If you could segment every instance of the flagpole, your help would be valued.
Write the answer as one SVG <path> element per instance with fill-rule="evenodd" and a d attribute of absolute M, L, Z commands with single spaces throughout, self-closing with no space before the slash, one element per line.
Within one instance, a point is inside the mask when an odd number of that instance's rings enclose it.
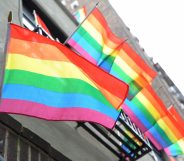
<path fill-rule="evenodd" d="M 37 11 L 33 10 L 34 19 L 35 19 L 36 28 L 38 29 L 38 33 L 42 35 L 42 31 L 40 31 L 40 27 L 37 19 L 36 12 Z"/>
<path fill-rule="evenodd" d="M 67 38 L 63 44 L 66 45 L 68 41 L 74 34 L 79 28 L 83 23 L 90 15 L 98 5 L 99 3 L 98 1 L 95 6 L 93 8 L 85 18 L 77 27 L 68 38 Z"/>
<path fill-rule="evenodd" d="M 13 19 L 13 14 L 11 10 L 8 15 L 7 22 L 7 30 L 5 44 L 4 50 L 3 55 L 4 53 L 3 57 L 2 70 L 1 68 L 0 73 L 2 76 L 0 79 L 0 102 L 1 104 L 2 97 L 3 83 L 4 83 L 5 71 L 6 66 L 7 54 L 8 42 L 10 31 L 10 25 Z"/>

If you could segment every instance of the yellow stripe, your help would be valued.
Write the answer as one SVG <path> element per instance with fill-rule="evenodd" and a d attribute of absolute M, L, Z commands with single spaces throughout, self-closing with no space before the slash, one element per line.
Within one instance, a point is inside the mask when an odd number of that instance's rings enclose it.
<path fill-rule="evenodd" d="M 146 85 L 147 85 L 147 81 L 145 80 L 140 72 L 140 68 L 129 58 L 123 50 L 121 50 L 119 55 L 117 54 L 115 59 L 114 64 L 119 67 L 123 71 L 133 80 L 140 86 L 143 87 Z M 124 59 L 125 57 L 125 61 Z"/>
<path fill-rule="evenodd" d="M 118 66 L 124 71 L 128 74 L 126 75 L 129 75 L 134 81 L 139 75 L 126 63 L 128 62 L 126 62 L 117 55 L 115 59 L 114 63 L 118 64 L 116 65 Z"/>
<path fill-rule="evenodd" d="M 115 49 L 116 51 L 116 49 L 118 45 L 113 48 L 109 48 L 107 45 L 103 44 L 102 47 L 103 45 L 103 53 L 107 55 L 111 54 Z"/>
<path fill-rule="evenodd" d="M 145 107 L 149 113 L 153 116 L 155 120 L 157 120 L 161 117 L 159 113 L 155 108 L 145 96 L 140 92 L 139 92 L 136 97 L 137 97 L 137 99 L 141 100 L 141 102 Z"/>
<path fill-rule="evenodd" d="M 117 97 L 102 87 L 97 84 L 97 85 L 90 80 L 83 72 L 81 72 L 83 71 L 73 64 L 69 62 L 55 61 L 43 60 L 31 58 L 23 55 L 17 54 L 8 54 L 7 64 L 6 65 L 6 69 L 16 69 L 21 70 L 28 71 L 44 75 L 49 76 L 57 77 L 62 78 L 73 78 L 82 80 L 86 82 L 95 88 L 101 91 L 104 95 L 109 101 L 112 105 L 117 106 L 121 100 L 121 99 Z M 112 101 L 112 97 L 114 98 Z"/>
<path fill-rule="evenodd" d="M 158 124 L 161 128 L 162 128 L 164 132 L 166 132 L 167 135 L 172 142 L 173 143 L 177 141 L 177 138 L 176 137 L 167 125 L 163 119 L 161 119 L 157 122 Z"/>
<path fill-rule="evenodd" d="M 114 49 L 115 48 L 117 47 L 115 45 L 114 48 L 112 48 L 106 45 L 107 44 L 104 44 L 108 42 L 105 42 L 103 36 L 102 38 L 102 33 L 101 33 L 95 28 L 94 27 L 89 21 L 85 21 L 82 25 L 82 27 L 89 33 L 93 33 L 91 34 L 90 34 L 98 43 L 100 45 L 104 48 L 103 49 L 104 54 L 108 53 L 109 55 Z M 107 38 L 106 39 L 107 41 Z"/>
<path fill-rule="evenodd" d="M 181 148 L 183 153 L 184 151 L 184 138 L 180 139 L 178 142 L 178 144 Z"/>
<path fill-rule="evenodd" d="M 77 66 L 68 62 L 56 61 L 43 60 L 31 58 L 23 55 L 17 54 L 8 54 L 7 64 L 6 65 L 6 69 L 17 69 L 21 70 L 28 71 L 44 75 L 49 76 L 64 78 L 74 78 L 82 80 L 88 83 L 94 87 L 98 89 L 94 83 L 89 79 L 85 75 Z"/>

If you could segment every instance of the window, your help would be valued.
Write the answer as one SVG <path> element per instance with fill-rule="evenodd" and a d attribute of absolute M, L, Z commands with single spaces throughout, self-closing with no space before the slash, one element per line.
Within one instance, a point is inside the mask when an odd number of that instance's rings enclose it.
<path fill-rule="evenodd" d="M 72 1 L 71 5 L 70 5 L 73 10 L 77 9 L 79 6 L 79 2 L 77 0 L 73 2 Z"/>
<path fill-rule="evenodd" d="M 52 39 L 54 39 L 58 41 L 63 43 L 66 39 L 67 38 L 65 33 L 57 25 L 53 19 L 48 16 L 42 8 L 42 6 L 39 6 L 35 3 L 31 1 L 27 0 L 23 0 L 23 16 L 22 20 L 24 27 L 25 27 L 32 31 L 35 29 L 36 29 L 36 25 L 33 13 L 33 10 L 35 10 L 41 19 L 42 19 L 46 26 L 49 30 L 51 34 L 51 36 L 50 37 L 46 34 L 43 32 L 39 32 L 44 36 L 46 36 Z M 51 38 L 52 37 L 54 38 Z"/>

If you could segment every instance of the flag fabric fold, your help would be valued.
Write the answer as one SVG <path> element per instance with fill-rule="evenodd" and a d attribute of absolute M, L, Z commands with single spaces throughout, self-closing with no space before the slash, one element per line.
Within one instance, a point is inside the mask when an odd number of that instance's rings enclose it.
<path fill-rule="evenodd" d="M 181 129 L 177 121 L 179 120 L 178 116 L 174 114 L 175 119 L 169 114 L 166 107 L 151 86 L 151 81 L 155 78 L 157 74 L 136 52 L 125 40 L 119 41 L 117 45 L 111 48 L 111 50 L 107 50 L 108 44 L 113 44 L 111 43 L 105 43 L 107 39 L 110 41 L 110 37 L 104 37 L 104 32 L 107 28 L 100 29 L 98 24 L 107 24 L 101 22 L 101 17 L 105 20 L 99 10 L 96 8 L 86 19 L 68 41 L 68 44 L 82 56 L 114 76 L 128 84 L 130 88 L 128 97 L 125 101 L 122 107 L 125 112 L 130 118 L 152 142 L 158 150 L 164 149 L 170 155 L 175 155 L 182 151 L 181 149 L 183 140 L 182 141 L 183 134 Z M 110 35 L 112 32 L 110 30 Z M 173 148 L 178 147 L 175 149 Z"/>
<path fill-rule="evenodd" d="M 101 13 L 96 7 L 86 18 L 83 22 L 78 28 L 75 32 L 70 38 L 67 43 L 74 49 L 82 56 L 93 63 L 97 65 L 101 63 L 103 60 L 105 58 L 113 52 L 114 52 L 119 45 L 124 42 L 124 39 L 121 39 L 114 34 L 111 30 L 106 21 L 104 17 Z"/>
<path fill-rule="evenodd" d="M 115 57 L 109 73 L 130 85 L 129 95 L 129 98 L 131 98 L 135 96 L 140 90 L 150 84 L 152 80 L 156 77 L 157 73 L 150 67 L 146 64 L 146 63 L 132 48 L 127 42 L 124 42 L 119 49 L 120 49 L 118 53 Z M 102 65 L 105 66 L 106 62 L 106 60 L 105 59 Z"/>
<path fill-rule="evenodd" d="M 111 128 L 113 127 L 120 112 L 117 110 L 127 96 L 128 85 L 105 72 L 72 51 L 63 45 L 55 41 L 54 41 L 16 25 L 12 24 L 10 26 L 10 35 L 8 43 L 7 58 L 0 108 L 0 112 L 20 114 L 32 116 L 48 120 L 63 120 L 86 121 L 96 122 L 106 127 Z"/>
<path fill-rule="evenodd" d="M 155 78 L 157 74 L 136 52 L 125 40 L 118 39 L 117 43 L 114 43 L 113 38 L 106 33 L 109 33 L 113 35 L 105 20 L 99 10 L 96 7 L 94 10 L 79 27 L 69 40 L 68 44 L 82 56 L 114 76 L 128 84 L 130 88 L 128 97 L 125 101 L 122 107 L 125 112 L 135 124 L 139 127 L 146 137 L 148 137 L 158 150 L 164 149 L 168 155 L 172 155 L 173 156 L 183 154 L 183 134 L 182 130 L 179 126 L 179 122 L 183 122 L 176 113 L 172 109 L 168 112 L 166 107 L 151 86 L 151 81 Z"/>
<path fill-rule="evenodd" d="M 131 98 L 137 94 L 141 89 L 151 82 L 152 79 L 156 76 L 156 72 L 148 66 L 145 62 L 128 44 L 125 39 L 120 38 L 115 35 L 111 30 L 109 26 L 101 12 L 96 7 L 87 17 L 78 28 L 70 38 L 69 38 L 67 43 L 76 51 L 77 51 L 79 55 L 83 56 L 85 58 L 114 76 L 129 84 L 129 98 Z"/>
<path fill-rule="evenodd" d="M 179 155 L 183 154 L 182 150 L 184 133 L 183 129 L 180 125 L 179 120 L 172 116 L 175 116 L 170 112 L 168 111 L 166 107 L 161 100 L 156 94 L 152 88 L 151 86 L 147 86 L 147 87 L 141 90 L 131 101 L 127 99 L 125 101 L 122 107 L 124 111 L 130 118 L 141 130 L 144 134 L 153 144 L 158 150 L 160 150 L 164 149 L 167 154 L 172 156 Z"/>
<path fill-rule="evenodd" d="M 167 111 L 166 107 L 165 106 L 161 100 L 157 95 L 150 85 L 149 85 L 144 88 L 130 101 L 126 100 L 125 103 L 125 105 L 123 105 L 123 109 L 134 122 L 136 122 L 137 126 L 141 129 L 142 132 L 144 132 L 151 128 L 159 119 L 166 115 Z"/>
<path fill-rule="evenodd" d="M 168 112 L 166 115 L 158 120 L 155 125 L 146 132 L 145 133 L 146 136 L 149 137 L 152 142 L 157 142 L 157 144 L 160 144 L 161 149 L 167 148 L 167 147 L 172 145 L 174 144 L 184 137 L 184 133 L 182 128 L 180 126 Z"/>

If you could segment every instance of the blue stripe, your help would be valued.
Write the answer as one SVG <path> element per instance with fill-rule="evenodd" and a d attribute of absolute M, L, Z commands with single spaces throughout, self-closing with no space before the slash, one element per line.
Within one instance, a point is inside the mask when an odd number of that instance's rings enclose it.
<path fill-rule="evenodd" d="M 158 142 L 160 142 L 158 143 L 162 145 L 162 147 L 167 147 L 169 144 L 165 141 L 165 137 L 162 136 L 164 135 L 161 135 L 159 131 L 161 131 L 156 128 L 158 126 L 159 127 L 158 123 L 157 125 L 156 123 L 154 127 L 153 125 L 153 127 L 149 129 L 149 131 L 156 140 Z M 172 142 L 169 143 L 172 144 Z"/>
<path fill-rule="evenodd" d="M 22 85 L 14 84 L 6 84 L 5 86 L 4 84 L 2 98 L 6 98 L 31 101 L 53 107 L 60 108 L 68 108 L 66 107 L 72 108 L 70 107 L 76 108 L 74 107 L 88 108 L 103 113 L 116 120 L 119 115 L 119 112 L 115 109 L 113 107 L 109 107 L 107 106 L 90 96 L 81 94 L 61 93 L 53 92 L 38 88 L 31 86 Z"/>
<path fill-rule="evenodd" d="M 89 53 L 90 56 L 94 58 L 94 59 L 98 61 L 100 58 L 102 53 L 97 51 L 98 50 L 94 50 L 96 49 L 90 45 L 84 38 L 80 36 L 81 35 L 76 32 L 72 37 L 72 39 L 74 39 L 77 43 L 77 44 L 81 46 L 81 48 L 82 48 L 88 53 Z M 79 54 L 81 54 L 80 52 Z"/>
<path fill-rule="evenodd" d="M 98 66 L 103 69 L 109 73 L 111 69 L 113 62 L 111 63 L 107 62 L 109 61 L 105 59 L 106 60 L 103 60 L 101 64 Z"/>
<path fill-rule="evenodd" d="M 110 75 L 111 74 L 117 78 L 123 81 L 128 84 L 130 83 L 130 79 L 126 77 L 128 76 L 125 75 L 121 75 L 123 74 L 118 72 L 118 74 L 113 68 L 113 66 L 110 71 Z M 115 64 L 116 63 L 112 64 L 115 65 Z M 126 73 L 126 72 L 125 71 L 125 73 Z M 127 79 L 126 80 L 126 78 L 127 78 Z"/>
<path fill-rule="evenodd" d="M 126 98 L 124 103 L 131 109 L 131 110 L 137 117 L 141 122 L 147 129 L 151 128 L 153 126 L 146 118 L 139 108 L 135 105 L 133 104 L 135 103 L 133 103 L 127 99 Z"/>

